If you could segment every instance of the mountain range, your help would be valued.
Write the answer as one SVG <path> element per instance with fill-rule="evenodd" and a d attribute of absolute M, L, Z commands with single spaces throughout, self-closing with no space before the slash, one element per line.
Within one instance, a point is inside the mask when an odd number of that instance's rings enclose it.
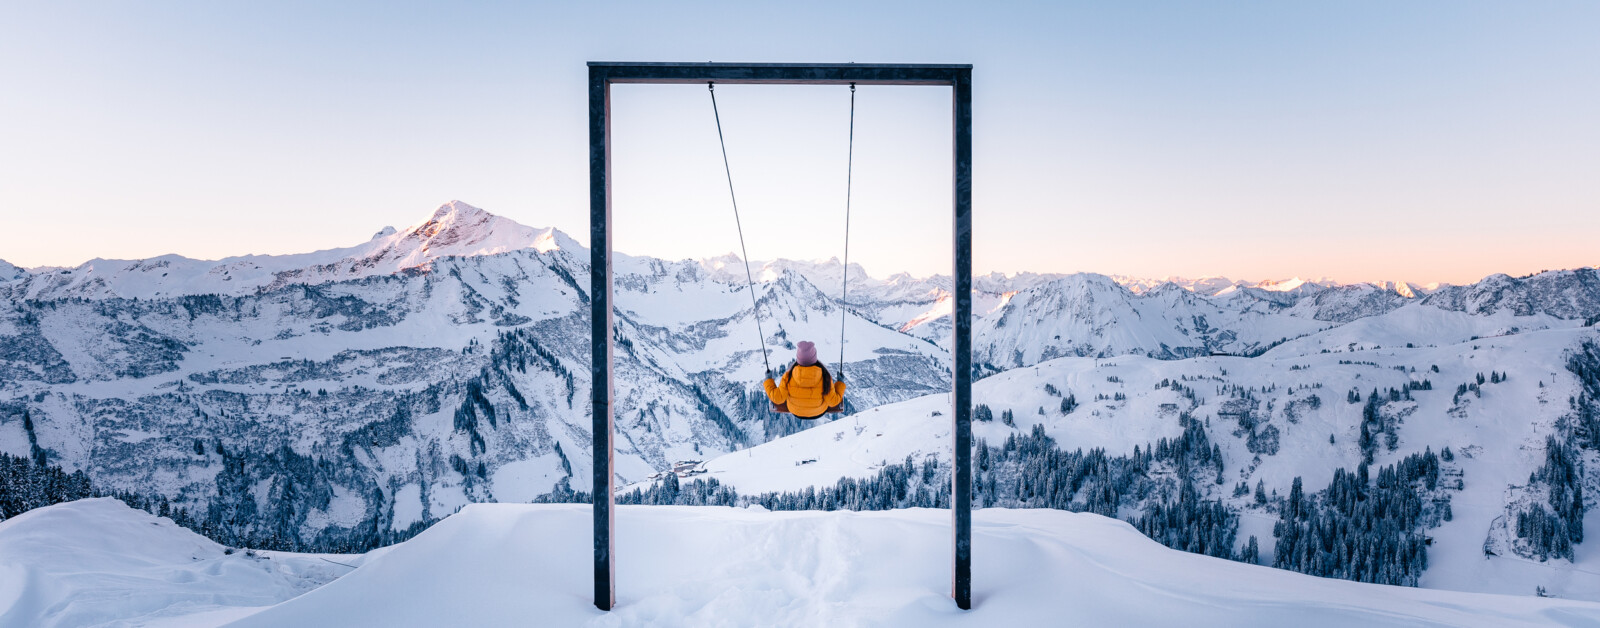
<path fill-rule="evenodd" d="M 558 229 L 527 227 L 458 201 L 405 229 L 386 228 L 357 246 L 303 254 L 195 260 L 172 255 L 142 260 L 92 260 L 76 267 L 20 269 L 0 262 L 0 451 L 86 472 L 99 487 L 151 496 L 227 542 L 284 549 L 350 549 L 420 528 L 474 502 L 523 502 L 589 488 L 589 252 Z M 1469 482 L 1488 477 L 1463 520 L 1485 525 L 1531 499 L 1528 477 L 1544 461 L 1544 439 L 1577 407 L 1581 380 L 1565 367 L 1600 315 L 1600 272 L 1577 268 L 1519 277 L 1495 275 L 1464 286 L 1290 280 L 1252 283 L 1215 278 L 1153 281 L 1091 274 L 993 274 L 974 277 L 974 350 L 980 402 L 1021 416 L 1006 431 L 1040 426 L 1064 445 L 1124 452 L 1185 430 L 1167 403 L 1207 422 L 1230 481 L 1202 488 L 1206 495 L 1232 500 L 1234 484 L 1259 482 L 1286 495 L 1292 477 L 1326 485 L 1336 468 L 1354 467 L 1361 405 L 1344 403 L 1346 391 L 1401 385 L 1401 369 L 1437 367 L 1432 384 L 1453 387 L 1482 371 L 1509 372 L 1519 396 L 1500 404 L 1419 403 L 1378 464 L 1427 448 L 1503 450 L 1506 462 L 1481 469 L 1461 463 Z M 916 433 L 887 454 L 807 467 L 769 486 L 729 472 L 728 485 L 790 490 L 873 472 L 904 454 L 937 454 L 940 421 L 930 417 L 949 389 L 950 278 L 871 275 L 852 265 L 847 301 L 838 296 L 843 266 L 836 260 L 758 262 L 753 308 L 739 257 L 669 260 L 615 255 L 617 473 L 620 484 L 639 484 L 691 460 L 713 470 L 812 440 L 820 457 L 832 450 L 814 424 L 769 412 L 759 384 L 764 371 L 787 363 L 798 340 L 817 340 L 824 360 L 850 383 L 846 421 L 885 420 Z M 1250 429 L 1237 427 L 1227 387 L 1256 389 Z M 1452 553 L 1473 552 L 1494 535 L 1478 530 L 1448 539 Z M 1322 383 L 1321 411 L 1284 397 L 1290 389 Z M 1191 379 L 1197 398 L 1181 404 L 1156 383 Z M 1074 393 L 1084 409 L 1064 413 L 1051 406 Z M 854 447 L 866 430 L 828 443 Z M 789 452 L 762 463 L 796 466 Z M 1274 454 L 1262 442 L 1267 425 L 1274 427 Z M 990 440 L 1005 438 L 996 424 L 981 427 Z M 1512 575 L 1505 586 L 1522 586 L 1533 577 Z M 1466 430 L 1448 420 L 1498 427 Z M 843 320 L 843 365 L 835 364 Z M 1058 394 L 1035 400 L 1048 383 Z"/>

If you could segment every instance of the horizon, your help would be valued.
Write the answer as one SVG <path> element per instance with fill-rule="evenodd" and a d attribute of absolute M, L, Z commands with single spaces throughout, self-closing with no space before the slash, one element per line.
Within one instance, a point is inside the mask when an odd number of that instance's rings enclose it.
<path fill-rule="evenodd" d="M 1445 286 L 1474 284 L 1493 276 L 1500 275 L 1522 278 L 1548 272 L 1558 272 L 1600 268 L 1598 264 L 1560 268 L 1547 268 L 1520 274 L 1496 272 L 1465 282 L 1405 279 L 1341 281 L 1327 276 L 1235 277 L 1220 275 L 1184 275 L 1172 274 L 1153 276 L 1083 270 L 1079 271 L 1039 271 L 1031 270 L 974 272 L 974 277 L 998 274 L 1011 279 L 1024 274 L 1068 276 L 1078 274 L 1100 275 L 1132 290 L 1141 291 L 1140 283 L 1169 283 L 1198 282 L 1210 279 L 1226 280 L 1235 285 L 1262 287 L 1299 281 L 1307 283 L 1346 285 L 1366 284 L 1370 285 L 1403 284 L 1429 290 Z M 96 261 L 133 262 L 171 256 L 205 262 L 218 262 L 232 259 L 294 255 L 350 248 L 394 232 L 403 232 L 425 224 L 439 212 L 456 203 L 508 220 L 521 226 L 538 230 L 552 229 L 569 237 L 587 250 L 588 244 L 576 236 L 577 232 L 553 225 L 530 225 L 459 199 L 452 199 L 430 212 L 427 218 L 398 226 L 394 224 L 384 225 L 365 240 L 311 251 L 295 250 L 268 253 L 248 252 L 206 258 L 192 257 L 174 252 L 139 258 L 116 258 L 94 257 L 75 264 L 26 266 L 1 257 L 0 262 L 9 263 L 31 273 L 62 269 L 75 269 Z M 613 247 L 614 253 L 636 257 L 649 257 L 671 262 L 685 261 L 703 263 L 730 256 L 743 261 L 737 250 L 694 257 L 665 258 L 623 250 Z M 761 266 L 778 262 L 802 263 L 815 265 L 842 264 L 841 257 L 835 256 L 817 258 L 753 257 L 750 262 Z M 869 278 L 881 280 L 903 272 L 918 280 L 940 277 L 950 277 L 949 273 L 916 274 L 901 270 L 877 271 L 857 261 L 851 261 L 850 266 L 861 268 Z M 1181 286 L 1192 291 L 1193 285 Z"/>
<path fill-rule="evenodd" d="M 974 65 L 974 271 L 1100 274 L 1133 276 L 1326 277 L 1344 283 L 1395 281 L 1469 283 L 1487 276 L 1593 266 L 1600 227 L 1600 124 L 1600 42 L 1585 28 L 1600 19 L 1600 4 L 1520 5 L 1425 2 L 1228 5 L 936 4 L 915 12 L 840 3 L 800 6 L 483 5 L 442 10 L 374 4 L 193 7 L 177 4 L 22 7 L 0 25 L 0 133 L 10 150 L 0 155 L 0 197 L 10 228 L 0 231 L 0 259 L 28 267 L 72 265 L 88 259 L 275 254 L 350 246 L 420 199 L 470 198 L 524 224 L 583 226 L 587 212 L 586 60 L 744 60 L 786 62 L 960 62 Z M 844 88 L 730 85 L 716 91 L 751 258 L 841 258 L 849 99 Z M 666 259 L 703 257 L 738 249 L 716 131 L 704 85 L 624 85 L 613 89 L 615 249 Z M 937 88 L 863 86 L 856 95 L 851 262 L 885 273 L 948 274 L 949 93 Z"/>

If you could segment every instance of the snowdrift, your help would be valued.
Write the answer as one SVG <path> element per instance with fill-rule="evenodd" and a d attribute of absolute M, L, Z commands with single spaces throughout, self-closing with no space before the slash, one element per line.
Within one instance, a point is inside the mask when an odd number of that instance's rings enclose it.
<path fill-rule="evenodd" d="M 112 497 L 77 501 L 33 510 L 0 523 L 0 627 L 161 626 L 215 625 L 304 593 L 334 579 L 360 564 L 363 557 L 332 557 L 274 552 L 231 551 L 166 519 L 130 508 Z"/>
<path fill-rule="evenodd" d="M 679 626 L 1161 626 L 1523 626 L 1600 624 L 1600 604 L 1557 599 L 1460 593 L 1362 584 L 1319 578 L 1174 551 L 1148 540 L 1123 522 L 1094 515 L 1047 510 L 985 509 L 974 513 L 975 610 L 959 611 L 948 597 L 949 513 L 935 510 L 872 512 L 786 512 L 710 507 L 620 507 L 617 521 L 618 608 L 607 614 L 593 608 L 590 596 L 590 510 L 584 505 L 472 505 L 408 542 L 359 557 L 233 552 L 114 500 L 98 499 L 47 507 L 0 524 L 0 626 Z"/>
<path fill-rule="evenodd" d="M 932 510 L 873 512 L 784 512 L 698 507 L 619 507 L 617 524 L 618 608 L 606 614 L 590 605 L 590 508 L 580 505 L 473 505 L 346 576 L 308 594 L 237 621 L 233 626 L 528 626 L 995 626 L 1093 625 L 1282 626 L 1551 625 L 1600 622 L 1600 604 L 1528 597 L 1481 595 L 1369 585 L 1318 578 L 1173 551 L 1151 541 L 1123 522 L 1093 515 L 1041 510 L 982 510 L 974 513 L 974 611 L 960 612 L 949 598 L 949 512 Z"/>

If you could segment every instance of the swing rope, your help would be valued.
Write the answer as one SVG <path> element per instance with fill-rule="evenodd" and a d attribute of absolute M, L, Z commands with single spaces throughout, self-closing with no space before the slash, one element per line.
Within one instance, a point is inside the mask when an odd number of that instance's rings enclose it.
<path fill-rule="evenodd" d="M 743 233 L 724 135 L 720 122 L 720 114 L 715 97 L 714 82 L 708 82 L 708 91 L 712 105 L 734 215 L 747 277 L 747 289 L 752 301 L 752 313 L 756 323 L 764 367 L 768 376 L 773 376 L 767 352 L 764 332 L 761 327 L 758 302 L 754 293 L 754 281 Z M 843 381 L 847 314 L 849 254 L 850 217 L 853 186 L 853 145 L 856 84 L 850 83 L 849 129 L 847 151 L 847 178 L 843 268 L 840 307 L 841 312 L 838 372 L 839 381 Z"/>
<path fill-rule="evenodd" d="M 847 159 L 847 184 L 846 207 L 844 237 L 844 251 L 843 274 L 840 305 L 841 312 L 840 351 L 838 371 L 839 381 L 843 381 L 844 369 L 844 353 L 849 261 L 849 244 L 851 195 L 853 183 L 853 136 L 856 84 L 850 83 L 850 110 L 849 137 Z"/>
<path fill-rule="evenodd" d="M 747 274 L 747 288 L 752 301 L 752 313 L 755 319 L 764 366 L 767 376 L 772 377 L 772 371 L 768 359 L 764 333 L 761 328 L 758 303 L 754 293 L 753 275 L 750 268 L 750 262 L 742 232 L 742 225 L 739 216 L 729 162 L 714 91 L 714 82 L 708 82 L 708 86 L 724 162 L 732 204 L 741 246 L 741 253 Z"/>

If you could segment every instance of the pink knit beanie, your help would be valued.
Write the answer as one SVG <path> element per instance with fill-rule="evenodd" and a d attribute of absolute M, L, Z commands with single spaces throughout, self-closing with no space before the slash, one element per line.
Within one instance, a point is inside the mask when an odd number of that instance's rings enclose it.
<path fill-rule="evenodd" d="M 810 366 L 816 363 L 817 352 L 814 344 L 809 341 L 800 341 L 797 346 L 796 355 L 796 360 L 799 365 L 806 366 Z"/>

